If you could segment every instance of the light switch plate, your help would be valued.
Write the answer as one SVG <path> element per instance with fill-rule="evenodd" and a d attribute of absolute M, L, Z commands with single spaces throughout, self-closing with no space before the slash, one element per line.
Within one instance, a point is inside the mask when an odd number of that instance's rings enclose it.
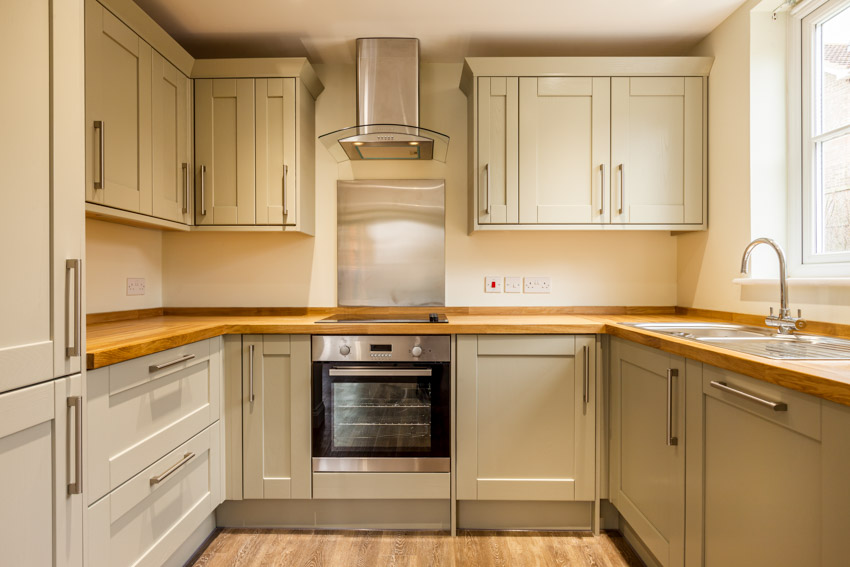
<path fill-rule="evenodd" d="M 525 277 L 524 282 L 524 293 L 541 293 L 546 294 L 551 293 L 551 277 Z"/>
<path fill-rule="evenodd" d="M 485 292 L 490 293 L 502 293 L 503 289 L 504 278 L 500 276 L 486 276 L 485 279 Z"/>
<path fill-rule="evenodd" d="M 127 278 L 126 296 L 137 296 L 145 294 L 145 278 Z"/>
<path fill-rule="evenodd" d="M 522 293 L 523 281 L 522 277 L 505 277 L 505 293 Z"/>

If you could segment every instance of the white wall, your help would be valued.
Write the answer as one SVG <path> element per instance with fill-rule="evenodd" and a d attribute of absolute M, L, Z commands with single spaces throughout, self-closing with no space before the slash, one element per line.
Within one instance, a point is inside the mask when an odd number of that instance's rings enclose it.
<path fill-rule="evenodd" d="M 162 235 L 160 231 L 137 228 L 89 219 L 86 219 L 86 287 L 87 313 L 93 313 L 162 307 Z M 126 296 L 126 280 L 129 276 L 146 278 L 146 293 L 142 296 Z"/>
<path fill-rule="evenodd" d="M 337 164 L 317 141 L 317 219 L 315 239 L 293 234 L 259 233 L 164 233 L 163 238 L 164 305 L 169 306 L 336 306 L 336 179 L 403 178 L 445 178 L 447 190 L 446 236 L 446 301 L 449 306 L 513 305 L 674 305 L 676 300 L 676 239 L 667 232 L 515 232 L 467 234 L 466 98 L 458 88 L 461 64 L 423 64 L 421 74 L 421 125 L 450 135 L 448 162 L 395 163 L 383 162 Z M 321 65 L 316 68 L 326 88 L 317 102 L 316 130 L 318 135 L 355 123 L 355 68 L 347 65 Z M 552 295 L 484 294 L 485 275 L 552 276 Z"/>

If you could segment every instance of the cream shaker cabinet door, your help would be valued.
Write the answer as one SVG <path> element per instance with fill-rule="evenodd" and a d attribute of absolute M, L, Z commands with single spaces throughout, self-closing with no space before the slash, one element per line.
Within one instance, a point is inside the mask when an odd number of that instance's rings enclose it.
<path fill-rule="evenodd" d="M 191 224 L 191 199 L 190 182 L 192 175 L 190 156 L 191 149 L 190 80 L 158 53 L 154 52 L 152 62 L 152 104 L 153 166 L 153 216 L 186 224 Z"/>
<path fill-rule="evenodd" d="M 478 221 L 482 224 L 516 224 L 518 220 L 518 124 L 519 118 L 517 77 L 478 77 L 477 134 L 477 165 L 473 187 L 477 187 Z"/>
<path fill-rule="evenodd" d="M 520 79 L 519 113 L 521 118 L 519 128 L 519 207 L 521 224 L 584 224 L 609 222 L 610 210 L 607 200 L 610 172 L 609 161 L 610 139 L 610 79 L 585 77 L 525 77 Z"/>
<path fill-rule="evenodd" d="M 151 80 L 152 48 L 95 0 L 86 0 L 85 8 L 86 48 L 86 201 L 148 215 L 152 214 L 151 143 Z"/>
<path fill-rule="evenodd" d="M 704 220 L 704 147 L 703 79 L 698 77 L 618 77 L 611 79 L 611 154 L 612 174 L 611 193 L 612 223 L 641 224 L 702 224 Z"/>
<path fill-rule="evenodd" d="M 254 79 L 197 79 L 195 83 L 196 225 L 255 225 L 255 190 Z"/>
<path fill-rule="evenodd" d="M 481 336 L 458 336 L 458 461 L 457 494 L 461 500 L 522 500 L 591 501 L 595 494 L 595 336 Z"/>
<path fill-rule="evenodd" d="M 82 501 L 80 468 L 76 466 L 82 450 L 77 433 L 81 408 L 81 377 L 79 375 L 0 395 L 0 501 L 4 502 L 0 510 L 0 545 L 3 565 L 35 565 L 82 566 Z"/>
<path fill-rule="evenodd" d="M 611 342 L 610 387 L 610 464 L 610 500 L 663 567 L 680 567 L 684 565 L 685 483 L 685 453 L 684 422 L 685 392 L 684 359 L 614 338 Z"/>
<path fill-rule="evenodd" d="M 706 365 L 703 372 L 704 427 L 704 563 L 705 567 L 765 565 L 776 566 L 829 565 L 821 560 L 821 433 L 821 401 L 806 395 Z M 786 404 L 784 411 L 777 411 L 735 392 L 755 396 L 766 401 Z M 718 383 L 732 390 L 717 388 Z"/>
<path fill-rule="evenodd" d="M 255 79 L 256 157 L 256 224 L 261 225 L 295 225 L 297 221 L 298 202 L 296 154 L 295 78 L 279 78 L 275 79 Z"/>
<path fill-rule="evenodd" d="M 258 335 L 244 335 L 242 349 L 243 372 L 242 405 L 243 427 L 243 499 L 283 499 L 311 497 L 310 433 L 310 336 Z"/>

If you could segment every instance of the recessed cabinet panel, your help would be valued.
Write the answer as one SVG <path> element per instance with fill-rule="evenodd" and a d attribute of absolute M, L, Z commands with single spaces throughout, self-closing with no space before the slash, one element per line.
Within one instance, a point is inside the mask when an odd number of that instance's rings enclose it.
<path fill-rule="evenodd" d="M 611 161 L 613 168 L 611 205 L 614 210 L 612 222 L 638 224 L 697 224 L 702 222 L 703 156 L 703 126 L 702 79 L 698 77 L 618 77 L 612 79 L 612 124 Z"/>
<path fill-rule="evenodd" d="M 610 80 L 606 78 L 566 77 L 520 78 L 520 224 L 580 224 L 604 222 L 607 217 L 604 202 L 604 174 L 608 167 L 610 116 Z"/>
<path fill-rule="evenodd" d="M 518 99 L 518 77 L 482 77 L 477 80 L 479 84 L 478 109 L 478 143 L 476 175 L 478 179 L 479 207 L 478 216 L 479 222 L 493 224 L 518 223 L 518 122 L 519 118 Z"/>
<path fill-rule="evenodd" d="M 151 202 L 151 79 L 152 49 L 129 28 L 94 0 L 86 0 L 86 137 L 87 143 L 86 196 L 88 201 L 112 207 L 150 215 L 152 211 Z"/>
<path fill-rule="evenodd" d="M 295 109 L 295 78 L 280 78 L 278 79 L 257 79 L 255 83 L 256 115 L 256 171 L 257 225 L 295 225 L 297 220 L 296 154 Z"/>
<path fill-rule="evenodd" d="M 192 165 L 189 160 L 191 144 L 191 124 L 189 110 L 190 80 L 155 51 L 153 57 L 152 99 L 153 107 L 152 118 L 153 130 L 153 216 L 187 224 L 191 221 L 191 200 L 190 183 L 192 175 Z"/>
<path fill-rule="evenodd" d="M 196 223 L 203 225 L 251 225 L 255 223 L 254 127 L 254 79 L 197 79 L 195 83 L 195 97 L 196 207 Z"/>

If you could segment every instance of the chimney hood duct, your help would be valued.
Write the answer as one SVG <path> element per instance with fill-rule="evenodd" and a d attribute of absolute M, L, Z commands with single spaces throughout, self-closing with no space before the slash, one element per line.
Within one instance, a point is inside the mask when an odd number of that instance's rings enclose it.
<path fill-rule="evenodd" d="M 356 40 L 357 54 L 357 125 L 323 135 L 318 137 L 338 162 L 361 160 L 446 160 L 449 137 L 438 132 L 419 127 L 419 40 L 411 38 L 361 38 Z"/>

